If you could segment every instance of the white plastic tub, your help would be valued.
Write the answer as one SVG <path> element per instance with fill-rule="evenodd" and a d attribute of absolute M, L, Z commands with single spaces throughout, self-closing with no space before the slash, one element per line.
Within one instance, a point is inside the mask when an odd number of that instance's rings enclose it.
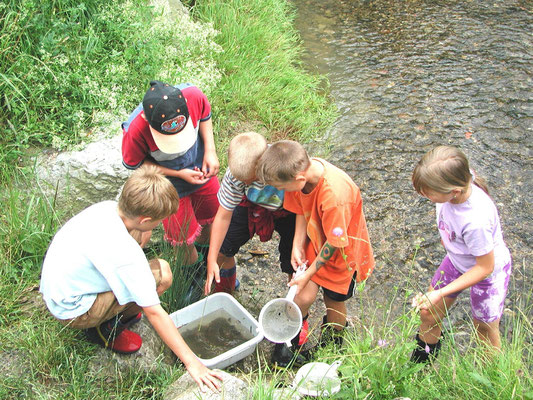
<path fill-rule="evenodd" d="M 171 314 L 170 315 L 173 322 L 178 329 L 183 326 L 199 319 L 204 315 L 223 309 L 239 322 L 243 328 L 250 332 L 253 336 L 251 339 L 215 357 L 208 359 L 197 358 L 208 368 L 217 368 L 222 369 L 236 362 L 253 353 L 258 343 L 263 339 L 263 335 L 256 320 L 237 300 L 227 293 L 216 293 Z"/>

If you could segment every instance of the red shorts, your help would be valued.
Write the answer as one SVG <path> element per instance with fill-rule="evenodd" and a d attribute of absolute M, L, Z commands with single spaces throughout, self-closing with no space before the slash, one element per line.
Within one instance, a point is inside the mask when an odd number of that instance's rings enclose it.
<path fill-rule="evenodd" d="M 180 199 L 179 207 L 177 212 L 169 217 L 163 220 L 163 224 L 165 232 L 165 239 L 173 245 L 180 245 L 184 243 L 191 245 L 200 233 L 203 225 L 207 225 L 213 222 L 219 206 L 217 195 L 220 185 L 217 177 L 214 176 L 203 186 L 191 194 Z"/>

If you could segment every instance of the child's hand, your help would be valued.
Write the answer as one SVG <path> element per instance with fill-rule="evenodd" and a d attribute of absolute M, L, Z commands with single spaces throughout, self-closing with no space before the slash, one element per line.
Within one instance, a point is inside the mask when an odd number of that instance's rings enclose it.
<path fill-rule="evenodd" d="M 289 288 L 297 284 L 297 288 L 296 295 L 302 291 L 308 283 L 310 279 L 309 275 L 305 273 L 304 273 L 294 278 L 288 283 Z"/>
<path fill-rule="evenodd" d="M 295 246 L 294 245 L 292 250 L 291 257 L 291 263 L 294 270 L 296 271 L 300 265 L 305 264 L 307 264 L 307 260 L 305 258 L 305 253 L 303 249 L 304 248 L 299 248 Z"/>
<path fill-rule="evenodd" d="M 206 183 L 207 182 L 209 178 L 206 178 L 203 172 L 197 167 L 195 167 L 194 170 L 188 169 L 181 170 L 181 178 L 187 182 L 193 184 L 197 184 L 197 185 Z"/>
<path fill-rule="evenodd" d="M 417 311 L 424 309 L 429 309 L 440 301 L 441 301 L 443 297 L 440 290 L 433 290 L 424 294 L 420 293 L 416 295 L 412 301 L 412 307 L 415 307 Z"/>
<path fill-rule="evenodd" d="M 140 244 L 141 248 L 143 248 L 147 245 L 150 240 L 152 234 L 152 230 L 148 230 L 150 231 L 146 231 L 141 234 L 141 240 Z"/>
<path fill-rule="evenodd" d="M 193 379 L 198 385 L 203 393 L 205 389 L 204 385 L 210 388 L 214 392 L 218 392 L 220 389 L 220 381 L 222 381 L 222 376 L 218 373 L 209 369 L 202 364 L 198 361 L 192 365 L 187 366 L 187 370 Z"/>
<path fill-rule="evenodd" d="M 215 152 L 205 152 L 201 171 L 203 172 L 205 177 L 208 178 L 212 177 L 217 175 L 219 171 L 219 166 L 220 166 L 218 158 Z"/>
<path fill-rule="evenodd" d="M 208 261 L 207 266 L 207 275 L 205 284 L 204 289 L 204 293 L 206 296 L 210 294 L 211 290 L 211 286 L 214 278 L 217 283 L 221 282 L 220 281 L 220 270 L 219 266 L 216 262 L 214 263 L 209 263 Z"/>

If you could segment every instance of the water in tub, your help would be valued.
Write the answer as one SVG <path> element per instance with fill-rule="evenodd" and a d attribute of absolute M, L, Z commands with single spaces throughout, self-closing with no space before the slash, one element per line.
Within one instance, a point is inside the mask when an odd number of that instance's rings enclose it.
<path fill-rule="evenodd" d="M 179 331 L 185 341 L 196 355 L 203 359 L 211 359 L 232 349 L 246 342 L 255 336 L 235 318 L 222 309 L 208 314 L 179 328 Z"/>

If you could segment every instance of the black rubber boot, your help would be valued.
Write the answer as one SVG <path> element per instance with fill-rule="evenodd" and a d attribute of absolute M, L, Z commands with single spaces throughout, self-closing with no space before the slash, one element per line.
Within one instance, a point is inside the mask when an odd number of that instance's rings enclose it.
<path fill-rule="evenodd" d="M 318 344 L 319 347 L 326 347 L 329 343 L 333 342 L 336 347 L 341 347 L 344 341 L 343 337 L 344 333 L 344 329 L 340 330 L 335 329 L 334 325 L 328 323 L 326 314 L 323 318 L 321 328 L 321 333 Z M 348 322 L 346 322 L 345 327 L 348 327 Z"/>
<path fill-rule="evenodd" d="M 437 343 L 433 344 L 429 344 L 425 342 L 420 338 L 418 334 L 416 336 L 417 345 L 415 349 L 411 355 L 411 361 L 415 363 L 425 363 L 432 360 L 436 358 L 440 350 L 441 346 L 441 338 Z"/>
<path fill-rule="evenodd" d="M 191 304 L 201 299 L 203 292 L 207 271 L 206 264 L 203 257 L 202 253 L 198 253 L 198 258 L 196 262 L 190 265 L 182 267 L 188 269 L 189 276 L 191 276 L 191 285 L 185 296 L 185 304 Z"/>
<path fill-rule="evenodd" d="M 301 352 L 301 346 L 298 345 L 299 339 L 299 333 L 296 337 L 291 340 L 291 348 L 285 343 L 277 343 L 274 348 L 272 356 L 272 363 L 275 368 L 282 369 L 293 367 L 299 367 L 303 365 L 307 361 L 300 352 Z"/>

